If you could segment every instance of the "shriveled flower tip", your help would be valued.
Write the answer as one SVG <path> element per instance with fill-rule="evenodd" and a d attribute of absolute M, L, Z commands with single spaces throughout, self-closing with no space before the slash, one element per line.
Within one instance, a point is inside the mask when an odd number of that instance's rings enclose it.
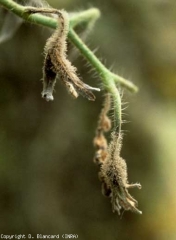
<path fill-rule="evenodd" d="M 112 191 L 111 197 L 112 209 L 113 212 L 118 212 L 119 216 L 121 214 L 120 211 L 122 208 L 127 211 L 129 210 L 138 214 L 142 214 L 142 210 L 141 212 L 137 207 L 137 203 L 138 204 L 136 200 L 127 192 L 126 196 L 123 196 L 123 194 L 119 192 Z"/>
<path fill-rule="evenodd" d="M 54 98 L 51 92 L 43 91 L 42 94 L 42 98 L 45 98 L 47 102 L 48 101 L 53 101 L 54 99 Z"/>
<path fill-rule="evenodd" d="M 92 87 L 86 84 L 84 84 L 87 89 L 94 91 L 101 91 L 101 89 L 99 88 Z"/>

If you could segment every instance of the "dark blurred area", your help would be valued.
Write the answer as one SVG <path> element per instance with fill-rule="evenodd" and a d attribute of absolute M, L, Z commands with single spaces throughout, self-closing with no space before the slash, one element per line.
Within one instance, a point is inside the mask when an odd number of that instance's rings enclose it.
<path fill-rule="evenodd" d="M 32 234 L 35 238 L 36 234 L 54 234 L 73 233 L 78 234 L 81 240 L 99 239 L 108 240 L 176 240 L 176 192 L 175 188 L 176 178 L 176 48 L 176 0 L 149 0 L 145 1 L 133 0 L 111 0 L 107 1 L 95 0 L 63 0 L 47 1 L 51 6 L 59 9 L 63 8 L 69 12 L 83 10 L 93 7 L 99 8 L 102 14 L 91 33 L 85 41 L 92 50 L 98 47 L 96 54 L 109 68 L 113 65 L 113 71 L 135 83 L 140 89 L 137 94 L 131 94 L 124 90 L 123 102 L 128 102 L 128 107 L 124 112 L 124 120 L 129 122 L 123 125 L 124 137 L 122 155 L 126 160 L 128 166 L 129 182 L 141 182 L 142 190 L 129 190 L 139 203 L 139 208 L 144 213 L 140 216 L 126 211 L 122 217 L 112 213 L 110 201 L 102 196 L 100 183 L 97 176 L 98 170 L 93 162 L 94 150 L 92 142 L 94 137 L 99 113 L 102 105 L 102 93 L 96 93 L 96 102 L 90 102 L 80 96 L 76 101 L 72 99 L 60 82 L 57 82 L 54 95 L 54 102 L 46 102 L 41 98 L 42 84 L 40 80 L 42 76 L 43 50 L 46 40 L 51 34 L 51 30 L 24 22 L 13 37 L 0 45 L 0 193 L 0 232 L 4 234 Z M 84 82 L 96 87 L 101 85 L 101 80 L 91 72 L 91 68 L 83 58 L 78 53 L 73 61 Z M 1 9 L 1 16 L 0 23 L 2 28 L 5 11 Z M 69 45 L 69 54 L 73 51 L 73 46 Z"/>

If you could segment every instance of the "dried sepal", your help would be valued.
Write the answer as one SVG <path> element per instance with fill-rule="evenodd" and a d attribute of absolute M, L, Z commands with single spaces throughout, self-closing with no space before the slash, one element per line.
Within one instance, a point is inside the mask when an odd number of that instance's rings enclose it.
<path fill-rule="evenodd" d="M 48 101 L 52 101 L 54 99 L 53 96 L 53 92 L 56 81 L 56 73 L 55 69 L 54 69 L 49 55 L 48 54 L 45 58 L 44 62 L 43 73 L 43 86 L 42 97 L 46 99 Z"/>
<path fill-rule="evenodd" d="M 102 166 L 101 165 L 106 158 L 107 156 L 107 141 L 103 134 L 101 134 L 97 136 L 94 139 L 94 145 L 96 148 L 97 149 L 93 160 L 95 164 L 96 163 L 98 166 Z"/>
<path fill-rule="evenodd" d="M 107 185 L 104 179 L 104 177 L 101 172 L 102 171 L 99 171 L 98 175 L 100 182 L 101 180 L 102 185 L 101 186 L 102 194 L 106 197 L 110 197 L 111 195 L 111 190 Z"/>
<path fill-rule="evenodd" d="M 96 151 L 93 162 L 94 161 L 98 166 L 102 166 L 101 165 L 106 158 L 107 156 L 107 150 L 108 144 L 106 139 L 104 135 L 104 133 L 110 130 L 111 126 L 111 121 L 109 117 L 107 115 L 110 109 L 111 105 L 111 98 L 109 94 L 108 93 L 105 97 L 105 99 L 103 107 L 100 114 L 97 128 L 95 137 L 93 143 L 96 149 Z"/>
<path fill-rule="evenodd" d="M 111 98 L 110 94 L 106 94 L 105 97 L 104 104 L 103 102 L 103 107 L 100 114 L 98 124 L 97 130 L 103 132 L 101 133 L 108 132 L 111 128 L 111 120 L 108 116 L 108 112 L 110 111 L 111 107 Z"/>

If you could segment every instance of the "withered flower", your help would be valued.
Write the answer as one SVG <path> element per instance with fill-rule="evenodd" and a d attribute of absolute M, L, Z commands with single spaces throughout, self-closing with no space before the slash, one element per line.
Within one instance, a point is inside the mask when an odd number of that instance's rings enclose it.
<path fill-rule="evenodd" d="M 52 35 L 47 41 L 44 50 L 45 56 L 43 70 L 43 87 L 42 96 L 48 101 L 53 100 L 53 92 L 57 77 L 63 82 L 67 89 L 70 94 L 76 99 L 79 95 L 79 94 L 85 97 L 89 100 L 95 100 L 95 97 L 92 91 L 100 91 L 100 89 L 92 87 L 82 82 L 78 76 L 76 72 L 76 67 L 72 66 L 71 62 L 67 58 L 67 53 L 66 55 L 67 47 L 67 42 L 66 42 L 69 29 L 69 18 L 67 12 L 63 10 L 51 9 L 40 8 L 26 7 L 25 13 L 26 12 L 30 14 L 39 13 L 47 13 L 56 14 L 58 17 L 58 25 L 56 29 Z"/>
<path fill-rule="evenodd" d="M 103 195 L 108 197 L 111 199 L 112 207 L 113 212 L 117 211 L 119 215 L 122 208 L 125 210 L 130 210 L 137 213 L 142 214 L 142 212 L 137 209 L 137 201 L 129 194 L 128 189 L 135 187 L 141 188 L 141 185 L 139 183 L 131 184 L 128 183 L 127 166 L 125 161 L 121 156 L 120 158 L 120 153 L 122 145 L 122 135 L 119 131 L 121 130 L 116 131 L 114 130 L 111 134 L 111 140 L 108 146 L 107 140 L 103 134 L 111 129 L 111 121 L 107 115 L 111 107 L 111 98 L 108 93 L 105 98 L 105 102 L 99 117 L 98 126 L 96 131 L 96 135 L 94 139 L 94 146 L 96 147 L 96 151 L 94 161 L 99 167 L 99 178 L 102 184 L 102 191 Z"/>

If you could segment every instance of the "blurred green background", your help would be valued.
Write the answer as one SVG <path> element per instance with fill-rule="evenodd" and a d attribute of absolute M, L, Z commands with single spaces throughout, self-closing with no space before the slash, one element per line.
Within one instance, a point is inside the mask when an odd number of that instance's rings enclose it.
<path fill-rule="evenodd" d="M 140 182 L 142 186 L 142 191 L 133 190 L 129 192 L 139 201 L 139 208 L 144 214 L 140 216 L 130 212 L 125 212 L 122 218 L 112 213 L 110 201 L 102 196 L 100 183 L 97 176 L 98 170 L 93 162 L 94 150 L 92 143 L 102 102 L 102 93 L 96 93 L 96 102 L 90 102 L 80 96 L 76 101 L 70 97 L 61 83 L 57 82 L 54 102 L 46 102 L 41 98 L 42 84 L 40 80 L 42 77 L 43 49 L 46 40 L 51 34 L 51 30 L 24 22 L 12 39 L 0 45 L 0 193 L 0 233 L 7 234 L 52 234 L 77 233 L 81 240 L 101 239 L 106 240 L 161 240 L 176 240 L 176 145 L 176 6 L 175 0 L 88 0 L 68 0 L 58 1 L 51 0 L 47 2 L 55 8 L 64 9 L 70 12 L 83 10 L 93 7 L 99 8 L 102 14 L 86 41 L 89 47 L 93 50 L 98 47 L 96 54 L 108 67 L 112 67 L 113 71 L 137 84 L 141 90 L 136 94 L 129 94 L 125 89 L 123 98 L 123 102 L 128 102 L 128 107 L 124 112 L 124 119 L 129 123 L 122 125 L 125 132 L 122 155 L 127 161 L 129 178 L 130 182 Z M 84 81 L 92 86 L 101 86 L 101 80 L 91 72 L 91 68 L 79 54 L 73 56 L 73 46 L 69 46 L 69 52 L 73 62 Z M 1 28 L 6 12 L 1 9 Z"/>

